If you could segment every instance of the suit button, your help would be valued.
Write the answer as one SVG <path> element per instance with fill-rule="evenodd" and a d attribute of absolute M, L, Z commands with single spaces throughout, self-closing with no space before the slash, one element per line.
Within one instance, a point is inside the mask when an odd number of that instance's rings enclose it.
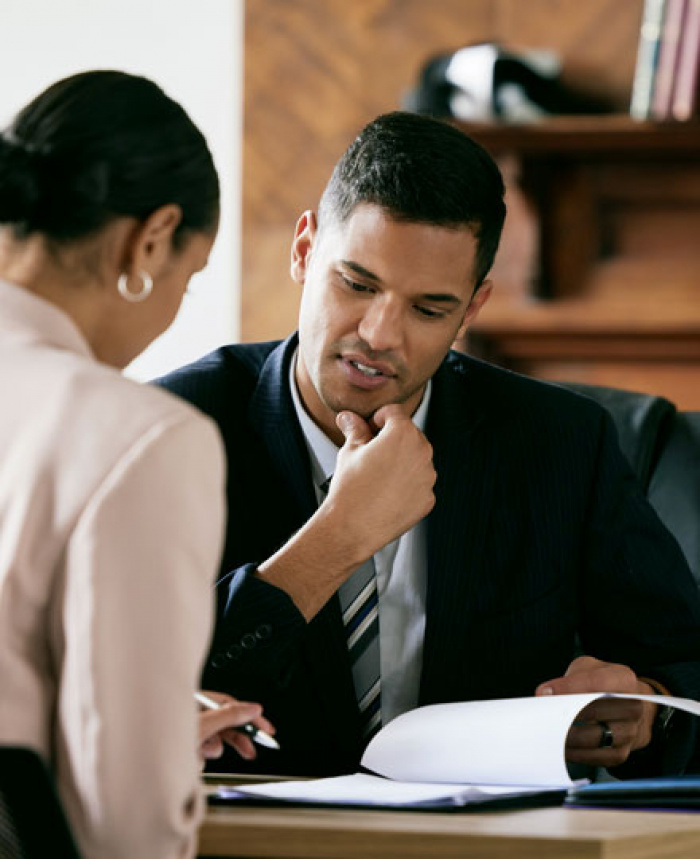
<path fill-rule="evenodd" d="M 256 638 L 261 641 L 269 638 L 272 632 L 272 627 L 268 624 L 262 624 L 256 628 L 255 633 Z"/>
<path fill-rule="evenodd" d="M 211 658 L 210 663 L 211 666 L 216 669 L 224 667 L 228 659 L 227 654 L 223 653 L 217 653 Z"/>
<path fill-rule="evenodd" d="M 242 651 L 240 646 L 234 643 L 228 650 L 226 655 L 228 659 L 234 661 L 240 659 Z"/>
<path fill-rule="evenodd" d="M 257 644 L 257 640 L 254 634 L 248 633 L 241 637 L 240 641 L 242 648 L 249 650 L 255 648 Z"/>

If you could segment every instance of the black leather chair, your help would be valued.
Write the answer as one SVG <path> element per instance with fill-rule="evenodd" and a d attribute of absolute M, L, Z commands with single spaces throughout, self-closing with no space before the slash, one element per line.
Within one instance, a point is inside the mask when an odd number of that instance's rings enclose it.
<path fill-rule="evenodd" d="M 38 754 L 32 750 L 23 747 L 1 746 L 0 751 L 0 859 L 81 859 L 54 786 L 52 775 Z"/>
<path fill-rule="evenodd" d="M 663 397 L 578 383 L 567 383 L 562 386 L 592 398 L 606 408 L 612 415 L 618 432 L 621 448 L 631 464 L 657 513 L 679 542 L 700 588 L 700 412 L 679 412 L 673 403 Z"/>

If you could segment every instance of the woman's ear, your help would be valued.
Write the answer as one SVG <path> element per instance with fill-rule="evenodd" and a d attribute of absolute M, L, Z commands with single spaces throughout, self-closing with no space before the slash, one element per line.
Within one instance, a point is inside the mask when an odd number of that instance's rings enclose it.
<path fill-rule="evenodd" d="M 124 271 L 146 271 L 155 281 L 169 264 L 173 250 L 173 236 L 182 219 L 182 210 L 177 204 L 167 204 L 155 210 L 142 222 L 137 226 L 132 235 L 131 245 L 127 252 L 130 258 L 125 262 Z"/>
<path fill-rule="evenodd" d="M 459 339 L 464 336 L 468 328 L 475 320 L 483 307 L 491 296 L 493 285 L 491 281 L 484 281 L 472 296 L 466 310 L 456 338 Z"/>
<path fill-rule="evenodd" d="M 317 220 L 316 215 L 312 210 L 307 210 L 301 216 L 297 222 L 293 241 L 291 247 L 291 256 L 290 271 L 292 279 L 300 285 L 304 284 L 308 270 L 314 242 L 317 236 Z"/>

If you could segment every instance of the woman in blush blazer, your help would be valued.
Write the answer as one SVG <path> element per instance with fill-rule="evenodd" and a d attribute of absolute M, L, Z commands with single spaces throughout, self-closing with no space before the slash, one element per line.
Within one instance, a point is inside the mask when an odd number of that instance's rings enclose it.
<path fill-rule="evenodd" d="M 0 140 L 0 476 L 0 743 L 33 747 L 48 760 L 75 836 L 86 859 L 155 859 L 193 855 L 201 805 L 199 777 L 202 756 L 216 754 L 223 734 L 248 758 L 255 753 L 248 737 L 224 730 L 252 719 L 259 728 L 273 730 L 258 706 L 220 697 L 224 708 L 199 718 L 193 698 L 209 639 L 212 616 L 212 587 L 221 547 L 224 511 L 223 451 L 214 425 L 185 403 L 159 389 L 129 381 L 118 372 L 172 323 L 192 274 L 205 266 L 215 236 L 219 212 L 219 181 L 206 142 L 181 107 L 148 80 L 114 71 L 82 73 L 55 83 L 22 110 Z"/>

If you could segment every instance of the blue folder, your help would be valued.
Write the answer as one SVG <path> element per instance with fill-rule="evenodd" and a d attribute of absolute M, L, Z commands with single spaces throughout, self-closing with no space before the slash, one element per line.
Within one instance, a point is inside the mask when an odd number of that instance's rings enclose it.
<path fill-rule="evenodd" d="M 700 811 L 700 775 L 687 775 L 676 777 L 662 777 L 595 783 L 575 788 L 570 791 L 564 805 L 576 807 L 589 807 L 667 809 Z"/>

